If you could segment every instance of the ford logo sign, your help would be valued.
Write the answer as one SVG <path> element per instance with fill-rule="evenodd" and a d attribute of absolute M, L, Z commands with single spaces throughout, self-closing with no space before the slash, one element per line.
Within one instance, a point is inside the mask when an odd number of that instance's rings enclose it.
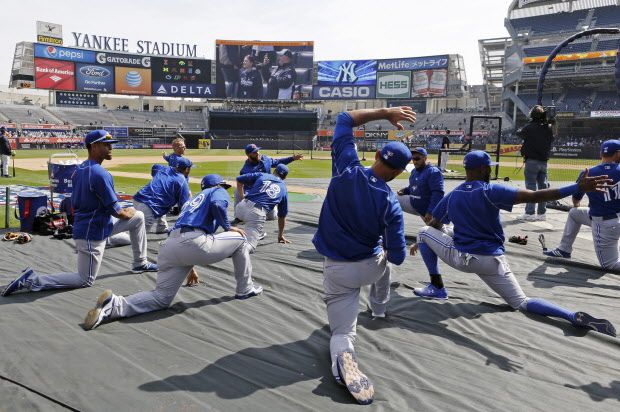
<path fill-rule="evenodd" d="M 111 74 L 110 70 L 100 66 L 84 66 L 79 70 L 82 75 L 102 78 L 110 76 Z"/>

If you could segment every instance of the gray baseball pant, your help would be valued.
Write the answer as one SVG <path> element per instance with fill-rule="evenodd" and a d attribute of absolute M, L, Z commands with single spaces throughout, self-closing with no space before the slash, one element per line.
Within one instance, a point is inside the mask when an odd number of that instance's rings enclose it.
<path fill-rule="evenodd" d="M 572 252 L 574 242 L 578 233 L 582 225 L 591 226 L 591 220 L 589 214 L 589 207 L 570 208 L 561 241 L 558 248 L 563 251 L 568 253 Z"/>
<path fill-rule="evenodd" d="M 527 299 L 510 268 L 504 255 L 494 256 L 472 254 L 459 252 L 454 246 L 453 238 L 444 232 L 425 225 L 419 232 L 418 241 L 426 244 L 444 262 L 453 268 L 468 273 L 475 273 L 494 291 L 499 295 L 514 309 L 525 309 Z"/>
<path fill-rule="evenodd" d="M 194 265 L 204 266 L 216 263 L 228 257 L 232 257 L 236 282 L 236 294 L 245 294 L 250 292 L 254 285 L 251 277 L 252 269 L 249 253 L 249 247 L 244 237 L 237 232 L 225 232 L 214 235 L 210 235 L 199 229 L 182 234 L 179 228 L 170 233 L 169 238 L 165 240 L 159 251 L 158 262 L 159 268 L 155 289 L 151 291 L 141 292 L 125 297 L 114 295 L 111 318 L 128 317 L 169 307 L 182 284 Z"/>
<path fill-rule="evenodd" d="M 167 233 L 169 228 L 168 224 L 166 220 L 166 215 L 158 217 L 155 216 L 153 210 L 148 206 L 140 202 L 134 201 L 133 205 L 135 209 L 140 211 L 144 213 L 145 219 L 145 228 L 147 233 L 157 233 L 155 234 Z"/>
<path fill-rule="evenodd" d="M 2 154 L 1 156 L 0 154 L 1 160 L 2 169 L 1 172 L 2 176 L 8 176 L 9 174 L 9 165 L 10 155 L 8 155 Z"/>
<path fill-rule="evenodd" d="M 338 377 L 336 358 L 339 354 L 345 351 L 354 351 L 353 345 L 356 335 L 356 326 L 359 309 L 359 296 L 361 286 L 371 285 L 369 297 L 370 308 L 376 315 L 384 314 L 390 297 L 390 286 L 391 264 L 387 262 L 385 254 L 383 252 L 373 257 L 358 261 L 338 261 L 326 258 L 324 262 L 324 278 L 323 283 L 325 295 L 324 300 L 327 306 L 328 319 L 332 335 L 330 341 L 330 348 L 333 376 Z"/>
<path fill-rule="evenodd" d="M 397 195 L 397 199 L 401 207 L 401 208 L 404 212 L 418 216 L 421 216 L 418 211 L 414 208 L 413 207 L 411 203 L 411 195 Z"/>
<path fill-rule="evenodd" d="M 620 238 L 620 223 L 618 218 L 605 220 L 600 217 L 592 216 L 592 234 L 595 252 L 602 268 L 616 271 L 620 271 L 620 262 L 618 258 L 618 241 Z"/>
<path fill-rule="evenodd" d="M 620 271 L 620 265 L 618 247 L 618 242 L 620 238 L 620 226 L 618 218 L 604 220 L 600 217 L 593 216 L 590 219 L 588 207 L 581 207 L 571 209 L 566 223 L 561 241 L 558 247 L 561 250 L 568 253 L 572 253 L 574 241 L 582 225 L 591 226 L 594 249 L 599 263 L 602 268 L 616 271 Z"/>
<path fill-rule="evenodd" d="M 409 195 L 405 195 L 399 196 L 397 194 L 397 199 L 401 207 L 404 212 L 418 216 L 423 217 L 411 204 L 410 198 L 413 197 Z M 447 225 L 443 225 L 443 231 L 447 234 L 452 237 L 454 234 L 452 226 Z"/>
<path fill-rule="evenodd" d="M 275 220 L 277 216 L 277 206 L 275 206 L 271 211 L 266 214 L 266 220 L 271 221 L 271 220 Z M 239 220 L 243 220 L 238 216 L 236 212 L 236 208 L 237 204 L 241 201 L 240 196 L 237 190 L 235 190 L 234 195 L 234 201 L 235 217 L 241 219 Z"/>
<path fill-rule="evenodd" d="M 247 240 L 251 248 L 252 253 L 256 248 L 260 238 L 264 232 L 264 226 L 266 219 L 267 213 L 262 207 L 258 206 L 253 202 L 247 199 L 244 199 L 238 203 L 235 208 L 235 214 L 237 217 L 245 222 L 245 231 Z"/>
<path fill-rule="evenodd" d="M 30 278 L 33 282 L 30 290 L 37 291 L 51 289 L 90 287 L 96 278 L 101 264 L 107 240 L 96 240 L 74 239 L 78 255 L 77 262 L 78 271 L 46 275 L 34 275 Z M 147 263 L 147 240 L 144 225 L 144 215 L 137 210 L 130 220 L 117 220 L 114 224 L 111 235 L 129 230 L 133 255 L 133 268 Z"/>

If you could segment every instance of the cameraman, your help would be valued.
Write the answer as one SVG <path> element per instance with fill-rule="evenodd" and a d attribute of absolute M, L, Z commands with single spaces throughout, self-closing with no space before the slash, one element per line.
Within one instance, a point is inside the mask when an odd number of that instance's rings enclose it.
<path fill-rule="evenodd" d="M 523 139 L 523 144 L 521 149 L 521 153 L 524 158 L 524 165 L 525 185 L 527 189 L 535 191 L 548 188 L 547 173 L 547 164 L 550 154 L 552 142 L 557 135 L 557 125 L 555 119 L 555 113 L 549 113 L 542 105 L 535 105 L 530 112 L 530 122 L 516 132 L 517 136 Z M 540 202 L 538 205 L 538 215 L 535 214 L 535 203 L 526 203 L 525 214 L 520 218 L 523 220 L 532 221 L 539 220 L 543 221 L 546 220 L 546 202 Z"/>

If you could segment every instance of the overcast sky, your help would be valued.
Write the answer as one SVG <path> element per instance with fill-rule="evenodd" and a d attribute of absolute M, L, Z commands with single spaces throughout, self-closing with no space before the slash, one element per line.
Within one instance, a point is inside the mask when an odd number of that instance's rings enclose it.
<path fill-rule="evenodd" d="M 461 54 L 464 58 L 469 84 L 482 84 L 482 79 L 477 39 L 507 36 L 503 23 L 510 0 L 362 0 L 356 1 L 334 0 L 256 0 L 109 0 L 105 1 L 75 0 L 38 1 L 32 0 L 4 0 L 2 4 L 3 18 L 0 40 L 0 47 L 6 58 L 0 60 L 1 84 L 8 84 L 15 43 L 21 41 L 34 41 L 36 37 L 36 20 L 62 24 L 65 46 L 74 46 L 72 32 L 88 33 L 129 39 L 129 50 L 135 53 L 137 40 L 159 41 L 197 44 L 199 57 L 215 58 L 214 39 L 257 40 L 313 40 L 315 44 L 315 60 L 329 60 L 406 57 L 442 54 Z"/>

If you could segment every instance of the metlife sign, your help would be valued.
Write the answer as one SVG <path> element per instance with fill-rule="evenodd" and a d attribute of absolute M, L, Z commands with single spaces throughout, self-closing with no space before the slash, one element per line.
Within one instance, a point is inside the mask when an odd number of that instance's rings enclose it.
<path fill-rule="evenodd" d="M 411 89 L 411 72 L 407 71 L 401 71 L 399 72 L 378 72 L 377 75 L 376 94 L 376 98 L 409 98 Z"/>
<path fill-rule="evenodd" d="M 61 60 L 84 63 L 95 63 L 96 52 L 69 48 L 37 43 L 34 43 L 34 53 L 35 57 L 57 60 Z"/>
<path fill-rule="evenodd" d="M 435 56 L 431 56 L 395 59 L 377 60 L 377 71 L 404 71 L 421 70 L 445 68 L 448 68 L 449 56 L 447 55 L 439 55 Z"/>
<path fill-rule="evenodd" d="M 212 84 L 181 83 L 180 83 L 152 82 L 152 96 L 170 96 L 183 97 L 206 98 L 216 97 L 216 85 Z"/>

